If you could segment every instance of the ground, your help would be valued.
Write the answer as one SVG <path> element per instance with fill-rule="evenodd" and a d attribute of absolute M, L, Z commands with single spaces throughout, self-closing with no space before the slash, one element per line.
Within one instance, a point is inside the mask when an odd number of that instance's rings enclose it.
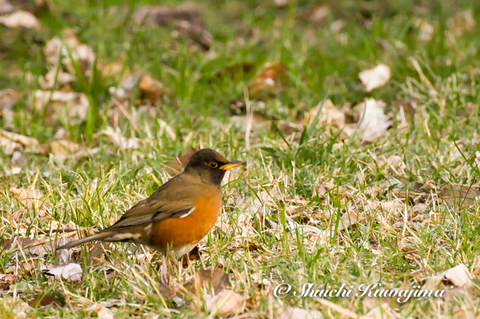
<path fill-rule="evenodd" d="M 469 1 L 230 1 L 162 2 L 163 10 L 141 9 L 154 1 L 93 1 L 49 0 L 13 5 L 14 10 L 30 11 L 39 21 L 32 28 L 6 26 L 0 15 L 0 202 L 0 295 L 0 317 L 63 318 L 130 318 L 234 316 L 245 318 L 357 318 L 474 318 L 479 317 L 479 217 L 479 90 L 480 4 Z M 146 248 L 125 244 L 88 244 L 61 254 L 51 250 L 60 243 L 90 234 L 113 224 L 126 210 L 176 174 L 194 150 L 206 147 L 216 149 L 228 158 L 247 161 L 247 167 L 233 170 L 224 181 L 224 205 L 217 225 L 199 246 L 198 259 L 184 264 L 181 258 L 165 257 Z M 441 297 L 403 299 L 360 297 L 354 291 L 350 297 L 298 298 L 292 293 L 310 282 L 318 290 L 380 283 L 384 289 L 422 289 L 445 290 Z M 215 292 L 228 301 L 224 304 L 194 283 L 220 275 L 227 278 Z M 278 287 L 289 283 L 293 291 L 280 299 Z M 70 265 L 62 276 L 61 265 Z"/>

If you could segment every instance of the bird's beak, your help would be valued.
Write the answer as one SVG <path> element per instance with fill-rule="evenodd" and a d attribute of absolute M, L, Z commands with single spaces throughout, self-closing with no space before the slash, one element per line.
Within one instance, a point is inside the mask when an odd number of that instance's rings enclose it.
<path fill-rule="evenodd" d="M 236 167 L 247 164 L 246 163 L 246 162 L 241 161 L 237 160 L 233 160 L 235 161 L 230 161 L 230 162 L 219 167 L 219 169 L 224 170 L 230 169 Z"/>

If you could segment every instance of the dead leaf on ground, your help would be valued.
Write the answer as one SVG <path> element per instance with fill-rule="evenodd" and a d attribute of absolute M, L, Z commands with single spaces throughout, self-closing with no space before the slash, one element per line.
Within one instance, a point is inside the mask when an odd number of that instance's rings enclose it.
<path fill-rule="evenodd" d="M 229 289 L 231 286 L 228 274 L 223 271 L 223 265 L 218 264 L 214 267 L 209 267 L 205 269 L 197 271 L 193 279 L 183 285 L 186 290 L 193 294 L 195 294 L 201 290 L 201 289 L 207 292 L 213 292 L 217 294 L 224 290 Z"/>
<path fill-rule="evenodd" d="M 257 97 L 263 93 L 277 93 L 282 91 L 283 89 L 282 85 L 280 81 L 287 76 L 287 68 L 283 64 L 279 63 L 266 63 L 250 84 L 249 87 L 249 94 L 251 98 Z"/>
<path fill-rule="evenodd" d="M 207 28 L 205 23 L 201 17 L 200 12 L 194 9 L 188 8 L 174 8 L 168 7 L 155 6 L 151 7 L 139 7 L 133 14 L 133 20 L 138 23 L 144 23 L 148 25 L 155 25 L 164 26 L 171 25 L 175 26 L 178 32 L 183 35 L 187 36 L 205 50 L 209 50 L 211 43 L 211 35 Z"/>
<path fill-rule="evenodd" d="M 467 267 L 463 263 L 453 267 L 436 275 L 427 278 L 421 289 L 433 290 L 437 289 L 439 284 L 443 281 L 450 283 L 456 287 L 461 288 L 470 288 L 473 284 L 471 279 L 471 275 Z"/>
<path fill-rule="evenodd" d="M 24 147 L 24 151 L 30 153 L 40 153 L 41 149 L 40 144 L 35 138 L 29 137 L 19 134 L 2 130 L 0 130 L 0 136 L 13 142 L 21 143 Z"/>
<path fill-rule="evenodd" d="M 373 97 L 355 106 L 358 108 L 359 123 L 357 127 L 358 131 L 357 135 L 363 142 L 373 142 L 381 138 L 386 136 L 387 129 L 391 126 L 392 122 L 388 116 L 383 112 L 386 105 L 383 101 L 376 101 Z M 349 128 L 346 132 L 353 135 L 355 129 Z"/>
<path fill-rule="evenodd" d="M 358 223 L 362 223 L 365 222 L 366 218 L 365 214 L 363 213 L 358 212 L 358 211 L 359 210 L 351 208 L 353 209 L 349 209 L 349 211 L 343 214 L 341 218 L 343 220 L 339 222 L 338 229 L 339 230 L 348 229 L 352 227 Z"/>
<path fill-rule="evenodd" d="M 478 199 L 477 197 L 480 196 L 480 192 L 479 188 L 475 186 L 465 185 L 453 185 L 449 186 L 445 186 L 440 192 L 439 195 L 442 200 L 446 203 L 452 206 L 457 205 L 461 207 L 469 207 L 475 204 Z"/>
<path fill-rule="evenodd" d="M 17 102 L 18 98 L 20 94 L 18 91 L 11 89 L 6 89 L 4 90 L 0 90 L 0 114 L 1 116 L 1 111 L 12 108 Z"/>
<path fill-rule="evenodd" d="M 116 127 L 115 131 L 113 128 L 108 126 L 103 132 L 104 134 L 108 136 L 110 140 L 115 146 L 126 150 L 131 149 L 136 149 L 139 147 L 138 142 L 139 144 L 139 139 L 134 137 L 128 139 L 123 136 L 119 127 Z"/>
<path fill-rule="evenodd" d="M 89 102 L 88 98 L 85 94 L 81 93 L 54 91 L 44 91 L 38 90 L 33 93 L 33 99 L 32 103 L 37 111 L 43 111 L 45 107 L 51 107 L 51 109 L 47 109 L 47 114 L 52 120 L 56 119 L 57 114 L 68 117 L 72 123 L 75 123 L 74 119 L 85 120 L 89 106 Z"/>
<path fill-rule="evenodd" d="M 470 32 L 474 30 L 476 26 L 476 21 L 472 10 L 467 10 L 465 11 L 457 12 L 454 17 L 449 19 L 448 26 L 449 30 L 453 32 L 457 36 L 461 36 L 465 32 Z"/>
<path fill-rule="evenodd" d="M 10 155 L 15 154 L 13 153 L 22 149 L 22 145 L 4 137 L 0 135 L 0 147 L 2 150 L 6 155 Z"/>
<path fill-rule="evenodd" d="M 94 311 L 97 313 L 97 318 L 100 319 L 114 319 L 114 315 L 112 311 L 109 309 L 103 306 L 98 304 L 94 304 L 93 306 L 87 309 L 87 310 Z"/>
<path fill-rule="evenodd" d="M 48 206 L 47 202 L 45 197 L 44 199 L 44 194 L 40 191 L 33 189 L 28 189 L 11 187 L 10 191 L 14 197 L 18 199 L 20 203 L 30 209 L 34 207 L 37 209 L 47 208 Z"/>
<path fill-rule="evenodd" d="M 182 153 L 177 156 L 171 161 L 166 164 L 163 169 L 163 170 L 171 175 L 181 173 L 190 160 L 191 158 L 198 150 L 197 148 L 189 148 L 183 155 Z"/>
<path fill-rule="evenodd" d="M 75 36 L 75 31 L 68 29 L 64 31 L 64 41 L 57 37 L 50 39 L 46 44 L 44 50 L 45 57 L 48 63 L 47 67 L 49 70 L 45 77 L 39 81 L 43 89 L 49 89 L 53 88 L 55 84 L 59 84 L 64 85 L 76 80 L 76 74 L 75 65 L 77 65 L 85 81 L 91 75 L 91 71 L 95 58 L 95 54 L 92 48 L 85 44 L 80 43 Z"/>
<path fill-rule="evenodd" d="M 277 314 L 274 318 L 277 319 L 322 319 L 324 318 L 321 312 L 317 310 L 307 310 L 302 308 L 294 307 L 287 307 L 281 312 Z"/>
<path fill-rule="evenodd" d="M 17 278 L 15 275 L 11 274 L 0 274 L 0 290 L 8 290 L 10 286 L 10 285 L 14 284 L 17 280 Z"/>
<path fill-rule="evenodd" d="M 16 28 L 39 29 L 40 27 L 40 23 L 36 17 L 32 13 L 25 11 L 19 10 L 12 13 L 0 16 L 0 23 L 10 28 Z"/>
<path fill-rule="evenodd" d="M 344 127 L 346 122 L 345 119 L 345 114 L 336 108 L 332 101 L 329 99 L 324 102 L 320 102 L 317 106 L 312 109 L 305 114 L 304 119 L 299 123 L 308 126 L 312 124 L 316 117 L 321 108 L 321 112 L 318 118 L 317 128 L 325 126 L 333 126 L 340 129 Z"/>
<path fill-rule="evenodd" d="M 205 295 L 204 298 L 207 308 L 209 312 L 218 314 L 219 316 L 226 317 L 233 316 L 241 313 L 244 309 L 246 300 L 244 296 L 237 293 L 231 290 L 222 290 L 221 292 L 213 296 L 209 295 Z"/>
<path fill-rule="evenodd" d="M 50 294 L 45 295 L 41 294 L 35 296 L 31 299 L 28 302 L 29 306 L 34 307 L 32 308 L 49 307 L 60 307 L 62 304 L 56 297 Z"/>
<path fill-rule="evenodd" d="M 245 115 L 236 115 L 230 117 L 230 123 L 241 129 L 241 132 L 244 133 L 246 132 L 248 127 L 250 128 L 250 131 L 256 131 L 265 128 L 270 127 L 271 123 L 262 112 L 255 112 L 249 116 Z"/>
<path fill-rule="evenodd" d="M 80 149 L 80 145 L 76 143 L 70 141 L 64 140 L 60 140 L 58 141 L 53 141 L 49 143 L 51 153 L 55 158 L 58 161 L 63 163 L 68 157 L 74 153 L 78 152 Z"/>
<path fill-rule="evenodd" d="M 432 40 L 434 32 L 434 28 L 427 20 L 421 19 L 417 19 L 415 23 L 418 29 L 419 28 L 420 29 L 419 36 L 419 40 L 423 42 L 428 42 Z"/>
<path fill-rule="evenodd" d="M 74 263 L 70 263 L 70 264 L 62 266 L 54 267 L 53 266 L 43 270 L 42 272 L 46 275 L 55 276 L 55 278 L 62 278 L 66 279 L 70 281 L 80 281 L 82 278 L 83 271 L 80 265 L 81 264 Z"/>
<path fill-rule="evenodd" d="M 313 23 L 318 25 L 322 24 L 327 21 L 328 21 L 328 18 L 331 14 L 331 6 L 327 3 L 321 3 L 317 2 L 313 4 L 304 12 L 304 17 L 309 20 Z"/>
<path fill-rule="evenodd" d="M 153 101 L 157 99 L 161 96 L 163 89 L 163 84 L 160 82 L 155 80 L 150 76 L 148 74 L 144 74 L 146 75 L 143 75 L 138 85 L 139 88 L 142 94 L 141 97 L 144 100 L 148 100 Z"/>
<path fill-rule="evenodd" d="M 380 64 L 372 69 L 362 71 L 359 73 L 359 77 L 362 82 L 365 86 L 367 92 L 369 92 L 376 88 L 380 87 L 384 85 L 389 81 L 391 74 L 390 67 L 384 64 Z"/>

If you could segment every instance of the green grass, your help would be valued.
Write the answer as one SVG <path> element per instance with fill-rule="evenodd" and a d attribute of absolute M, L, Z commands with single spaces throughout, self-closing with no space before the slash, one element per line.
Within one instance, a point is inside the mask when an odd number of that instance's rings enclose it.
<path fill-rule="evenodd" d="M 477 186 L 480 178 L 474 157 L 478 150 L 480 72 L 479 57 L 480 5 L 472 2 L 428 1 L 415 2 L 377 1 L 331 1 L 331 13 L 320 27 L 302 17 L 312 2 L 292 1 L 285 7 L 277 8 L 273 1 L 200 1 L 196 3 L 213 37 L 211 51 L 205 52 L 184 37 L 172 37 L 173 28 L 140 26 L 127 19 L 106 14 L 113 2 L 52 1 L 51 9 L 37 13 L 43 27 L 39 30 L 13 30 L 0 26 L 3 42 L 0 46 L 0 88 L 13 88 L 24 93 L 14 108 L 13 123 L 0 117 L 0 126 L 49 144 L 61 127 L 71 134 L 68 138 L 88 149 L 99 148 L 96 154 L 76 159 L 71 156 L 62 164 L 42 154 L 22 153 L 18 166 L 0 148 L 0 162 L 4 168 L 22 166 L 19 175 L 0 174 L 0 209 L 12 215 L 23 207 L 12 195 L 9 188 L 31 188 L 43 191 L 48 208 L 46 217 L 37 217 L 38 209 L 26 207 L 14 223 L 8 218 L 0 219 L 1 240 L 20 237 L 56 239 L 47 231 L 72 221 L 79 226 L 101 229 L 114 223 L 123 212 L 170 178 L 162 169 L 172 158 L 192 147 L 212 147 L 231 159 L 247 160 L 247 170 L 235 172 L 224 190 L 224 209 L 218 224 L 202 245 L 201 259 L 184 270 L 173 259 L 168 262 L 173 285 L 184 282 L 198 270 L 222 260 L 235 291 L 249 298 L 259 291 L 262 298 L 244 312 L 251 317 L 268 317 L 288 306 L 320 310 L 326 319 L 341 316 L 333 309 L 312 299 L 285 298 L 280 301 L 271 295 L 267 287 L 258 287 L 258 281 L 265 278 L 274 286 L 285 282 L 299 288 L 308 281 L 320 287 L 382 282 L 386 288 L 420 285 L 425 277 L 440 273 L 462 262 L 471 270 L 474 284 L 465 294 L 443 299 L 412 300 L 391 306 L 400 317 L 456 317 L 460 309 L 478 318 L 479 225 L 480 205 L 475 200 L 472 207 L 433 200 L 442 188 L 457 184 Z M 29 309 L 28 317 L 77 318 L 96 317 L 91 305 L 112 299 L 125 301 L 111 309 L 116 317 L 208 317 L 208 310 L 193 297 L 180 307 L 159 292 L 160 273 L 156 262 L 161 256 L 129 254 L 124 244 L 106 245 L 101 263 L 90 255 L 87 244 L 72 259 L 81 264 L 85 274 L 80 284 L 44 277 L 39 266 L 29 273 L 18 272 L 18 282 L 29 282 L 30 288 L 14 296 L 19 303 L 38 295 L 52 294 L 65 301 L 59 308 Z M 28 95 L 40 86 L 23 75 L 43 76 L 48 69 L 42 52 L 45 41 L 69 28 L 76 28 L 78 40 L 92 47 L 97 56 L 95 76 L 72 83 L 72 91 L 86 93 L 91 107 L 84 122 L 52 121 L 45 112 L 33 111 Z M 327 97 L 340 109 L 347 102 L 353 106 L 370 97 L 386 102 L 388 113 L 399 114 L 394 102 L 403 98 L 416 100 L 416 112 L 405 113 L 406 125 L 396 115 L 386 136 L 368 145 L 333 128 L 312 125 L 292 134 L 279 131 L 279 120 L 294 121 Z M 137 105 L 138 89 L 118 122 L 123 136 L 140 138 L 138 150 L 118 150 L 102 132 L 113 124 L 108 111 L 112 99 L 108 87 L 118 85 L 122 76 L 100 77 L 104 63 L 121 61 L 128 67 L 139 66 L 164 85 L 165 93 L 149 114 Z M 232 101 L 243 100 L 250 83 L 266 62 L 281 63 L 289 70 L 282 82 L 283 91 L 251 98 L 252 110 L 265 112 L 274 124 L 251 130 L 248 150 L 245 131 L 231 123 Z M 358 78 L 358 72 L 381 63 L 391 66 L 392 78 L 386 85 L 367 94 Z M 447 22 L 455 13 L 470 8 L 478 21 L 475 29 L 454 37 L 454 44 L 440 31 L 452 32 Z M 335 298 L 329 300 L 362 316 L 369 311 L 362 298 Z M 364 220 L 343 231 L 341 216 L 350 209 L 365 214 Z M 419 42 L 418 18 L 429 21 L 435 29 L 431 42 Z M 21 262 L 11 250 L 0 250 L 0 273 Z M 0 317 L 10 318 L 15 308 L 6 296 L 13 292 L 0 291 Z M 410 196 L 407 202 L 387 180 L 397 178 Z M 341 18 L 345 25 L 339 32 L 330 31 L 329 24 Z M 403 165 L 393 168 L 386 160 L 399 155 Z M 415 215 L 412 208 L 422 202 L 428 208 Z M 46 263 L 56 263 L 58 258 L 50 254 L 44 257 Z M 102 272 L 106 267 L 115 270 L 111 280 Z M 134 8 L 149 2 L 123 1 Z M 418 62 L 424 77 L 415 69 L 413 59 Z M 165 122 L 175 134 L 175 138 L 165 130 Z M 319 185 L 325 185 L 327 192 L 321 195 Z M 373 8 L 368 14 L 362 3 Z"/>

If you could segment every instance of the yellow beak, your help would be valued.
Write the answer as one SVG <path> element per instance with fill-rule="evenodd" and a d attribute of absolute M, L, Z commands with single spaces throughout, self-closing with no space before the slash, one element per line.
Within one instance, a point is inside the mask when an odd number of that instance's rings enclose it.
<path fill-rule="evenodd" d="M 224 170 L 230 169 L 236 167 L 247 164 L 246 163 L 246 162 L 241 161 L 237 160 L 233 160 L 235 161 L 230 161 L 230 162 L 219 167 L 219 169 Z"/>

